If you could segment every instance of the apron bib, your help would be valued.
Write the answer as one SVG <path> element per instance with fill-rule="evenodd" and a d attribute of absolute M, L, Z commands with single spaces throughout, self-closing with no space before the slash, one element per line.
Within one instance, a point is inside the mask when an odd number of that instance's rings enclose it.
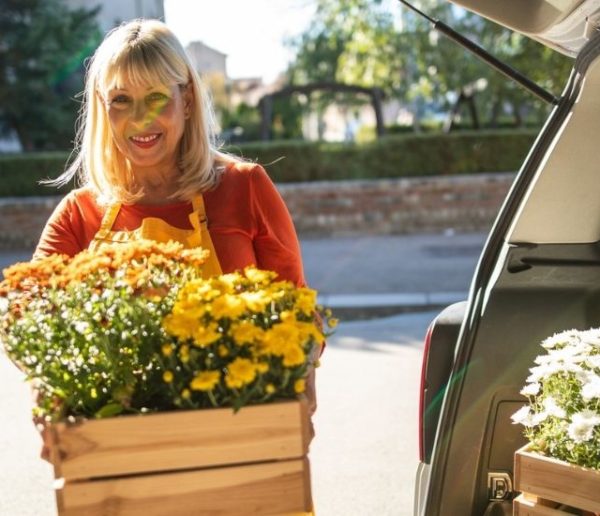
<path fill-rule="evenodd" d="M 174 241 L 180 243 L 187 249 L 201 247 L 209 251 L 209 256 L 203 267 L 203 276 L 208 277 L 223 274 L 208 230 L 204 204 L 202 196 L 198 195 L 192 199 L 193 211 L 189 215 L 189 219 L 192 226 L 190 230 L 177 228 L 156 217 L 148 217 L 143 219 L 140 227 L 132 231 L 113 231 L 112 228 L 121 207 L 120 203 L 113 204 L 108 207 L 103 217 L 100 228 L 89 245 L 89 249 L 94 250 L 108 243 L 121 243 L 133 240 L 148 239 L 163 243 Z"/>

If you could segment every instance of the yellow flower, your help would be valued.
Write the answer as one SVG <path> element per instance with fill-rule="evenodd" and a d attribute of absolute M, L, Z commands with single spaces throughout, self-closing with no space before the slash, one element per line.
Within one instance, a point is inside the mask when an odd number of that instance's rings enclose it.
<path fill-rule="evenodd" d="M 169 314 L 163 318 L 162 325 L 163 329 L 170 335 L 183 339 L 190 339 L 199 325 L 198 319 L 194 317 L 190 317 L 189 314 L 181 313 L 174 313 Z"/>
<path fill-rule="evenodd" d="M 260 340 L 264 334 L 264 330 L 249 321 L 242 321 L 233 325 L 230 331 L 233 338 L 239 346 L 240 344 L 251 343 Z"/>
<path fill-rule="evenodd" d="M 240 278 L 234 273 L 230 274 L 222 275 L 218 277 L 214 277 L 209 280 L 211 288 L 219 292 L 219 294 L 232 294 L 234 291 L 234 289 L 237 278 Z"/>
<path fill-rule="evenodd" d="M 267 394 L 271 394 L 275 393 L 276 389 L 274 385 L 271 383 L 270 383 L 265 386 L 265 391 Z"/>
<path fill-rule="evenodd" d="M 244 292 L 240 294 L 240 297 L 243 301 L 248 309 L 254 312 L 260 312 L 264 311 L 266 306 L 270 303 L 270 299 L 265 291 L 260 290 L 255 292 Z"/>
<path fill-rule="evenodd" d="M 163 374 L 163 381 L 166 383 L 171 383 L 173 380 L 173 374 L 172 372 L 167 370 Z"/>
<path fill-rule="evenodd" d="M 315 310 L 316 301 L 317 297 L 316 291 L 311 289 L 305 288 L 301 288 L 297 290 L 297 295 L 295 304 L 295 308 L 301 312 L 307 315 L 311 315 Z"/>
<path fill-rule="evenodd" d="M 212 315 L 216 320 L 226 317 L 231 319 L 235 319 L 241 316 L 246 310 L 246 305 L 241 297 L 231 294 L 224 294 L 213 301 L 211 308 Z"/>
<path fill-rule="evenodd" d="M 173 348 L 171 344 L 165 344 L 163 345 L 162 345 L 161 349 L 164 356 L 168 357 L 172 354 L 173 350 Z"/>
<path fill-rule="evenodd" d="M 267 284 L 276 277 L 276 273 L 269 271 L 260 270 L 253 267 L 246 267 L 244 270 L 245 277 L 253 283 L 261 285 Z"/>
<path fill-rule="evenodd" d="M 204 302 L 209 302 L 220 294 L 220 290 L 214 288 L 211 282 L 201 279 L 195 279 L 187 282 L 179 292 L 176 305 L 174 307 L 175 312 L 179 307 L 189 309 L 194 307 L 198 308 L 201 307 Z"/>
<path fill-rule="evenodd" d="M 252 382 L 256 376 L 256 367 L 249 359 L 237 357 L 227 368 L 227 372 L 225 378 L 226 385 L 230 388 L 240 388 Z"/>
<path fill-rule="evenodd" d="M 220 371 L 204 371 L 197 373 L 189 385 L 192 390 L 203 391 L 209 391 L 213 390 L 215 386 L 219 383 L 220 377 Z"/>
<path fill-rule="evenodd" d="M 302 322 L 298 322 L 296 325 L 300 333 L 302 342 L 305 342 L 309 340 L 309 338 L 313 338 L 317 343 L 321 343 L 324 339 L 324 335 L 315 323 Z"/>
<path fill-rule="evenodd" d="M 217 324 L 212 323 L 207 326 L 198 326 L 193 334 L 194 344 L 195 345 L 202 348 L 208 346 L 221 337 L 221 335 L 218 331 Z"/>
<path fill-rule="evenodd" d="M 297 321 L 296 315 L 294 312 L 287 310 L 283 310 L 279 315 L 279 317 L 282 322 L 291 323 L 296 323 Z"/>
<path fill-rule="evenodd" d="M 255 365 L 257 373 L 264 374 L 268 372 L 269 370 L 269 366 L 268 362 L 257 362 Z"/>
<path fill-rule="evenodd" d="M 336 328 L 339 323 L 339 319 L 335 318 L 332 318 L 328 319 L 328 326 L 331 328 Z"/>
<path fill-rule="evenodd" d="M 191 393 L 189 389 L 186 388 L 181 391 L 181 397 L 186 400 L 190 398 L 191 397 Z"/>
<path fill-rule="evenodd" d="M 304 379 L 298 379 L 294 384 L 294 391 L 297 393 L 302 393 L 305 391 L 306 387 L 306 383 Z"/>
<path fill-rule="evenodd" d="M 219 345 L 218 349 L 217 351 L 219 356 L 223 358 L 228 356 L 229 355 L 229 351 L 225 345 Z"/>
<path fill-rule="evenodd" d="M 283 359 L 283 365 L 286 367 L 292 367 L 302 365 L 304 362 L 306 357 L 302 349 L 298 346 L 290 346 L 284 350 Z"/>
<path fill-rule="evenodd" d="M 182 345 L 179 352 L 180 358 L 180 360 L 184 363 L 190 362 L 189 361 L 189 345 Z"/>
<path fill-rule="evenodd" d="M 283 355 L 286 349 L 291 346 L 298 346 L 301 335 L 296 324 L 280 323 L 267 330 L 262 341 L 262 352 L 265 353 L 279 356 Z"/>

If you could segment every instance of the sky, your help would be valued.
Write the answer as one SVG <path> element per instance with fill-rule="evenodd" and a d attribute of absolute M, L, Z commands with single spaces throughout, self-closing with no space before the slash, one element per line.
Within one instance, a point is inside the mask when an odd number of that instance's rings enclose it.
<path fill-rule="evenodd" d="M 213 48 L 227 54 L 227 75 L 232 78 L 253 77 L 261 77 L 268 83 L 274 80 L 279 73 L 283 72 L 294 55 L 282 45 L 284 38 L 299 35 L 308 27 L 315 8 L 315 0 L 164 0 L 165 18 L 166 22 L 185 46 L 191 41 L 200 41 Z"/>

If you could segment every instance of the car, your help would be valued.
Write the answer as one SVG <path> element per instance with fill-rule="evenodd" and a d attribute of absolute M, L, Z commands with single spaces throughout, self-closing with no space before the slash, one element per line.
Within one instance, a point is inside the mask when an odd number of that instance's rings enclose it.
<path fill-rule="evenodd" d="M 512 515 L 512 499 L 516 496 L 513 479 L 513 453 L 526 442 L 522 426 L 513 424 L 511 417 L 527 401 L 520 393 L 544 338 L 569 328 L 584 329 L 600 326 L 600 165 L 599 161 L 600 109 L 600 1 L 596 0 L 504 0 L 457 0 L 452 2 L 574 57 L 573 71 L 562 93 L 520 169 L 491 230 L 472 279 L 468 300 L 447 308 L 432 322 L 426 337 L 421 385 L 420 432 L 420 463 L 417 471 L 414 512 L 415 516 Z"/>

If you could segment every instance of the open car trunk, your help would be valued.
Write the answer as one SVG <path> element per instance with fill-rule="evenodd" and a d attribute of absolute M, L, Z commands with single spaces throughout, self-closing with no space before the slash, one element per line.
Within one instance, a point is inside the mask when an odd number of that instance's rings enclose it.
<path fill-rule="evenodd" d="M 600 326 L 600 183 L 597 160 L 597 137 L 600 132 L 600 36 L 595 31 L 591 39 L 579 53 L 572 76 L 560 102 L 548 120 L 519 174 L 494 226 L 475 275 L 437 430 L 424 506 L 419 513 L 429 516 L 456 514 L 482 515 L 491 505 L 493 478 L 512 478 L 514 452 L 525 442 L 520 426 L 512 424 L 510 416 L 527 401 L 519 393 L 540 350 L 539 342 L 554 333 L 573 328 L 582 329 Z M 545 10 L 553 5 L 582 4 L 574 1 L 530 1 L 514 0 L 522 11 L 526 4 L 538 5 L 539 25 L 527 25 L 543 32 L 544 20 L 558 15 Z M 456 2 L 467 7 L 503 5 L 497 15 L 507 25 L 511 2 L 463 0 Z M 523 29 L 522 19 L 513 22 Z M 507 498 L 512 497 L 508 486 Z"/>

